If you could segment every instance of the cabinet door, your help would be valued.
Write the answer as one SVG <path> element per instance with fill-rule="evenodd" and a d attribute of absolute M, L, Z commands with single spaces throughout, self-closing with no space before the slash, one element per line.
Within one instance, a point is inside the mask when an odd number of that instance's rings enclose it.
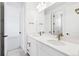
<path fill-rule="evenodd" d="M 38 56 L 49 56 L 49 55 L 46 51 L 42 49 L 41 44 L 40 42 L 37 42 L 37 52 Z M 45 47 L 44 46 L 44 48 L 45 48 Z"/>
<path fill-rule="evenodd" d="M 37 48 L 35 39 L 31 38 L 30 39 L 30 43 L 31 41 L 30 46 L 30 50 L 29 51 L 31 56 L 36 56 L 37 54 Z"/>
<path fill-rule="evenodd" d="M 38 55 L 41 56 L 65 56 L 67 55 L 57 50 L 46 45 L 42 43 L 38 42 L 38 49 L 39 47 L 38 52 L 39 50 Z"/>
<path fill-rule="evenodd" d="M 38 48 L 38 56 L 49 56 L 49 54 L 42 49 L 40 48 Z"/>

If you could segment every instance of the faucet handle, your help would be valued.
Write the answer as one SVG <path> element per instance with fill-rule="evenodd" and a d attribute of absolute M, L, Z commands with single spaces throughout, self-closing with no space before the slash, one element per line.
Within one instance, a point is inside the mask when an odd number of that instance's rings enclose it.
<path fill-rule="evenodd" d="M 46 32 L 43 31 L 41 31 L 39 32 L 40 36 Z"/>
<path fill-rule="evenodd" d="M 64 36 L 63 33 L 60 33 L 60 36 Z"/>
<path fill-rule="evenodd" d="M 37 33 L 41 36 L 42 32 L 41 34 L 41 31 Z"/>

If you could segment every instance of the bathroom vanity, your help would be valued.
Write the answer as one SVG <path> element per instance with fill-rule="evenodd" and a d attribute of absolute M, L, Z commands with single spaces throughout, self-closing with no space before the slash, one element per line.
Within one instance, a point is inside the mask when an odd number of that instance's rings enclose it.
<path fill-rule="evenodd" d="M 79 48 L 78 44 L 74 44 L 70 42 L 68 42 L 64 40 L 59 41 L 55 38 L 47 35 L 41 36 L 30 35 L 28 38 L 30 40 L 27 42 L 30 42 L 30 44 L 28 44 L 27 50 L 28 48 L 27 52 L 28 52 L 30 56 L 78 56 L 79 54 Z M 50 37 L 50 38 L 49 39 L 49 37 Z"/>
<path fill-rule="evenodd" d="M 39 38 L 37 39 L 33 37 L 29 37 L 30 46 L 29 44 L 28 48 L 28 52 L 30 55 L 31 56 L 63 56 L 67 55 L 59 51 L 52 47 L 52 48 L 48 45 L 43 42 L 42 41 L 41 37 L 39 41 Z"/>

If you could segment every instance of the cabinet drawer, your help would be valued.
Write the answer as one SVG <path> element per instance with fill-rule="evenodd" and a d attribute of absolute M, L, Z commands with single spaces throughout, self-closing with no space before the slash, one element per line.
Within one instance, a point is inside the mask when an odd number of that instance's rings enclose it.
<path fill-rule="evenodd" d="M 67 55 L 55 49 L 48 46 L 44 44 L 39 42 L 39 47 L 42 51 L 43 49 L 43 52 L 45 52 L 51 56 L 65 56 Z"/>

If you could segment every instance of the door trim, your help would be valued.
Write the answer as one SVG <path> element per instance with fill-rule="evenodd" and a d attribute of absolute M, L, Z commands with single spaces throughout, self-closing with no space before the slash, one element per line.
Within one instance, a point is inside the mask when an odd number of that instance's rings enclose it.
<path fill-rule="evenodd" d="M 3 38 L 4 34 L 4 4 L 5 3 L 1 2 L 1 56 L 4 56 L 4 36 Z"/>

